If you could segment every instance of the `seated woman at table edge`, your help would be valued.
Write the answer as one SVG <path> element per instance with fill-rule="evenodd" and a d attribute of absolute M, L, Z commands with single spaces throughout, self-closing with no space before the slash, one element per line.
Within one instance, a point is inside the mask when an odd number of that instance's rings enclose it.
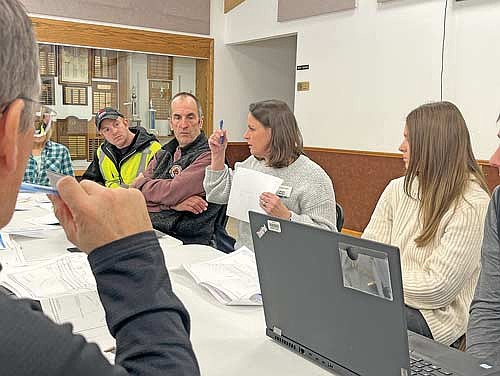
<path fill-rule="evenodd" d="M 321 167 L 303 154 L 303 145 L 302 136 L 294 115 L 286 103 L 278 100 L 267 100 L 250 104 L 247 118 L 248 124 L 244 137 L 249 146 L 251 156 L 244 161 L 235 163 L 235 173 L 240 167 L 257 171 L 283 179 L 283 183 L 277 194 L 273 192 L 263 192 L 259 199 L 259 205 L 268 215 L 284 219 L 308 224 L 329 230 L 336 230 L 336 204 L 332 180 Z M 228 142 L 226 130 L 216 129 L 209 139 L 211 154 L 211 164 L 206 170 L 204 185 L 208 201 L 220 204 L 228 203 L 234 173 L 225 163 L 225 155 Z M 253 249 L 249 223 L 238 220 L 238 236 L 235 247 L 246 246 Z"/>

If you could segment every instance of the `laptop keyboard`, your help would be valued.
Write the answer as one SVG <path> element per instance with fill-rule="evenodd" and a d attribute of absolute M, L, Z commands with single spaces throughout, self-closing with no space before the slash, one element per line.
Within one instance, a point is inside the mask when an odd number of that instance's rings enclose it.
<path fill-rule="evenodd" d="M 410 357 L 410 362 L 411 376 L 444 376 L 457 375 L 452 372 L 444 368 L 434 365 L 431 363 L 412 354 Z"/>

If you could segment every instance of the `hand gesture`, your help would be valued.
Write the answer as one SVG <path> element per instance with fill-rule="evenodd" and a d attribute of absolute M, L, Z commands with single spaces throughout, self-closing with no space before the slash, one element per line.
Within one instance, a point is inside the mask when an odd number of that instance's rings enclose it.
<path fill-rule="evenodd" d="M 211 151 L 211 170 L 222 170 L 224 167 L 225 157 L 225 153 L 228 143 L 226 130 L 216 129 L 213 133 L 208 140 L 209 147 Z"/>
<path fill-rule="evenodd" d="M 49 195 L 54 207 L 55 215 L 59 220 L 69 240 L 86 253 L 90 254 L 93 250 L 116 240 L 141 232 L 153 230 L 143 195 L 137 189 L 108 189 L 94 182 L 86 180 L 79 183 L 72 177 L 64 177 L 57 182 L 58 195 Z"/>

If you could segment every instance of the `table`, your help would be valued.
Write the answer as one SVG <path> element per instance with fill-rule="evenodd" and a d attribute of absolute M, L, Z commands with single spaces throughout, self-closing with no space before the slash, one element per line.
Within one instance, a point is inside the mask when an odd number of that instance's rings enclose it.
<path fill-rule="evenodd" d="M 186 306 L 191 316 L 191 338 L 203 375 L 236 375 L 240 376 L 261 375 L 286 375 L 290 376 L 297 375 L 318 376 L 332 374 L 309 361 L 295 354 L 273 341 L 265 335 L 265 321 L 262 307 L 225 306 L 216 301 L 208 291 L 197 285 L 194 281 L 180 266 L 181 264 L 208 260 L 220 256 L 221 252 L 207 246 L 195 245 L 185 245 L 180 247 L 166 248 L 164 251 L 174 290 Z"/>
<path fill-rule="evenodd" d="M 265 321 L 262 307 L 225 306 L 219 303 L 207 290 L 197 285 L 182 267 L 182 264 L 209 260 L 225 254 L 215 249 L 201 245 L 179 245 L 175 238 L 167 237 L 160 240 L 175 293 L 179 296 L 191 315 L 191 339 L 203 375 L 216 376 L 285 375 L 290 376 L 299 375 L 316 376 L 331 375 L 333 374 L 290 351 L 273 341 L 265 335 Z M 15 238 L 21 245 L 26 258 L 31 261 L 42 260 L 66 254 L 66 248 L 72 245 L 66 238 L 62 230 L 50 231 L 48 239 Z M 16 212 L 12 221 L 17 224 L 30 217 L 48 214 L 42 209 L 37 208 L 32 211 Z"/>

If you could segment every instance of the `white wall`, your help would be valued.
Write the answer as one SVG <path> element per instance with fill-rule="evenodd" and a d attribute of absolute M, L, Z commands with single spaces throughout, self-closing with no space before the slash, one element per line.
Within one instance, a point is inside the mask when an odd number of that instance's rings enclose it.
<path fill-rule="evenodd" d="M 452 36 L 450 49 L 447 59 L 448 75 L 446 79 L 445 93 L 447 97 L 459 105 L 469 126 L 477 157 L 487 160 L 499 143 L 495 135 L 498 130 L 495 125 L 500 109 L 500 1 L 470 0 L 453 4 L 451 11 L 454 16 L 450 29 Z"/>
<path fill-rule="evenodd" d="M 253 102 L 265 99 L 277 98 L 285 101 L 293 108 L 294 101 L 296 38 L 295 36 L 230 46 L 224 44 L 224 27 L 223 0 L 214 0 L 211 2 L 212 10 L 211 22 L 212 28 L 211 34 L 215 41 L 214 54 L 214 125 L 218 124 L 222 118 L 228 131 L 228 141 L 242 141 L 247 124 L 248 105 Z"/>
<path fill-rule="evenodd" d="M 173 57 L 173 77 L 172 96 L 181 91 L 192 93 L 195 94 L 196 84 L 196 60 L 191 58 Z"/>
<path fill-rule="evenodd" d="M 221 0 L 214 0 L 212 7 L 212 35 L 216 38 L 215 61 L 215 113 L 235 120 L 240 114 L 238 109 L 249 97 L 234 65 L 234 54 L 229 46 L 222 47 L 222 39 L 227 43 L 238 43 L 275 36 L 297 33 L 297 64 L 310 64 L 310 70 L 297 72 L 297 81 L 310 80 L 311 91 L 295 93 L 295 112 L 303 132 L 305 145 L 323 147 L 396 152 L 401 140 L 405 116 L 411 109 L 425 102 L 439 100 L 441 43 L 444 7 L 445 0 L 398 0 L 378 5 L 375 0 L 358 0 L 358 9 L 283 23 L 276 22 L 277 0 L 247 0 L 223 17 L 220 6 Z M 500 2 L 493 0 L 471 0 L 459 3 L 450 0 L 448 12 L 447 45 L 445 61 L 445 82 L 444 99 L 452 100 L 461 108 L 471 131 L 476 157 L 486 160 L 497 144 L 495 122 L 500 106 L 500 78 L 498 72 L 500 65 Z"/>
<path fill-rule="evenodd" d="M 147 128 L 149 127 L 149 82 L 147 79 L 147 55 L 140 53 L 131 53 L 130 68 L 130 90 L 135 87 L 137 98 L 137 109 L 136 107 L 137 114 L 141 120 L 141 125 Z M 130 106 L 130 116 L 132 116 L 132 109 Z"/>

